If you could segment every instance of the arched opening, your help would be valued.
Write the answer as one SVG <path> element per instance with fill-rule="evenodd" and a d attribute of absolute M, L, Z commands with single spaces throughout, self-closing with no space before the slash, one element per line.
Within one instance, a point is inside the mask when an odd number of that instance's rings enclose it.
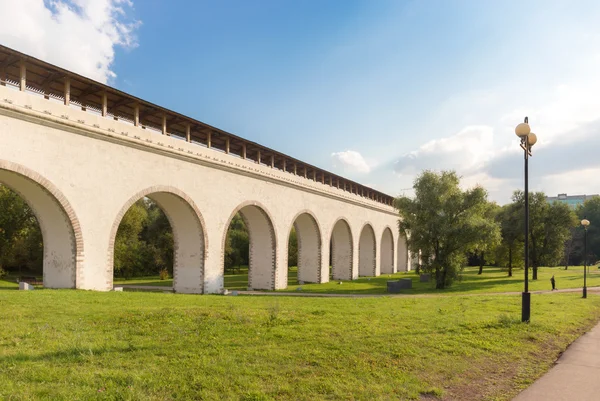
<path fill-rule="evenodd" d="M 77 261 L 77 255 L 81 253 L 83 245 L 78 221 L 73 210 L 59 191 L 45 179 L 21 166 L 10 165 L 0 162 L 0 184 L 2 184 L 3 203 L 0 207 L 2 223 L 0 237 L 0 242 L 4 242 L 0 249 L 3 256 L 20 256 L 21 260 L 16 260 L 8 264 L 9 273 L 19 276 L 25 281 L 38 282 L 40 274 L 45 288 L 75 288 L 77 284 L 77 274 L 80 267 Z M 14 230 L 29 230 L 29 233 L 22 232 L 18 233 Z M 26 249 L 17 250 L 20 245 Z M 39 230 L 36 234 L 38 222 Z M 20 272 L 14 270 L 20 268 Z M 12 214 L 17 212 L 18 216 Z"/>
<path fill-rule="evenodd" d="M 364 226 L 359 239 L 359 276 L 376 276 L 376 246 L 374 230 L 369 224 Z"/>
<path fill-rule="evenodd" d="M 201 216 L 192 201 L 179 191 L 169 190 L 155 192 L 147 190 L 131 198 L 118 215 L 112 235 L 112 269 L 115 279 L 143 277 L 150 277 L 154 280 L 146 280 L 148 285 L 167 286 L 171 283 L 175 292 L 186 293 L 203 293 L 205 238 Z"/>
<path fill-rule="evenodd" d="M 321 233 L 315 218 L 308 213 L 301 213 L 295 220 L 290 233 L 288 249 L 288 267 L 292 267 L 293 262 L 295 257 L 297 272 L 297 279 L 299 284 L 306 283 L 321 283 L 321 255 Z M 296 251 L 294 254 L 294 246 L 296 246 Z"/>
<path fill-rule="evenodd" d="M 334 226 L 332 232 L 330 244 L 331 254 L 331 263 L 332 267 L 331 271 L 333 280 L 353 280 L 353 241 L 350 227 L 346 221 L 340 218 Z"/>
<path fill-rule="evenodd" d="M 249 204 L 239 208 L 232 216 L 224 240 L 224 271 L 227 272 L 228 268 L 247 261 L 248 266 L 247 279 L 247 289 L 254 289 L 275 290 L 276 262 L 276 238 L 272 222 L 263 208 L 254 204 Z M 245 272 L 243 268 L 237 274 L 225 277 L 224 287 L 230 289 L 243 289 L 246 282 Z M 231 260 L 228 255 L 240 255 L 236 262 Z"/>
<path fill-rule="evenodd" d="M 408 249 L 406 239 L 401 233 L 398 238 L 397 255 L 398 264 L 397 268 L 399 272 L 408 271 L 409 264 L 409 260 Z"/>
<path fill-rule="evenodd" d="M 394 273 L 394 246 L 393 237 L 391 229 L 388 227 L 384 229 L 382 236 L 380 248 L 380 258 L 381 256 L 380 269 L 382 274 L 390 274 Z"/>

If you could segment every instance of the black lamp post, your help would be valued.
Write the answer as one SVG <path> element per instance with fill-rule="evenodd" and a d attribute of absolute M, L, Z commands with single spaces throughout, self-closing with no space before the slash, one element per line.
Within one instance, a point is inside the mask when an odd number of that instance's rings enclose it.
<path fill-rule="evenodd" d="M 528 160 L 531 155 L 531 147 L 537 142 L 537 136 L 531 132 L 528 122 L 528 117 L 525 117 L 524 122 L 519 124 L 515 129 L 516 135 L 520 137 L 521 141 L 520 145 L 524 152 L 524 177 L 525 215 L 525 225 L 524 256 L 524 263 L 525 267 L 524 272 L 524 291 L 522 294 L 522 322 L 530 322 L 530 294 L 528 290 L 528 264 L 529 254 L 528 250 L 529 246 L 528 236 L 529 230 L 529 207 L 528 184 Z"/>
<path fill-rule="evenodd" d="M 583 226 L 584 230 L 584 280 L 583 293 L 582 297 L 587 298 L 586 274 L 587 272 L 587 228 L 590 224 L 589 220 L 585 219 L 581 220 L 581 225 Z"/>

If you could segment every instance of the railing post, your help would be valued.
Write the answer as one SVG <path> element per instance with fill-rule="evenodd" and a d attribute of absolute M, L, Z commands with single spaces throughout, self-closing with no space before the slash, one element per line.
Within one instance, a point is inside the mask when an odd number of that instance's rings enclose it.
<path fill-rule="evenodd" d="M 246 143 L 242 143 L 242 159 L 246 159 L 247 155 L 246 157 L 246 151 L 247 151 L 246 147 Z"/>
<path fill-rule="evenodd" d="M 186 140 L 188 143 L 191 142 L 191 127 L 189 123 L 187 123 L 186 126 Z"/>
<path fill-rule="evenodd" d="M 139 122 L 140 111 L 139 104 L 137 103 L 135 103 L 134 108 L 134 126 L 139 126 Z"/>
<path fill-rule="evenodd" d="M 44 99 L 49 100 L 50 84 L 51 83 L 47 80 L 46 80 L 43 85 L 44 97 Z"/>
<path fill-rule="evenodd" d="M 66 76 L 64 80 L 64 104 L 65 106 L 69 106 L 70 104 L 70 77 Z"/>
<path fill-rule="evenodd" d="M 211 148 L 211 131 L 209 131 L 207 135 L 207 148 Z"/>
<path fill-rule="evenodd" d="M 104 116 L 104 118 L 107 114 L 107 95 L 106 91 L 103 91 L 101 96 L 102 98 L 102 116 Z"/>
<path fill-rule="evenodd" d="M 19 87 L 22 92 L 26 91 L 26 65 L 24 60 L 20 60 L 20 83 Z"/>
<path fill-rule="evenodd" d="M 228 154 L 230 153 L 230 139 L 228 136 L 225 140 L 225 153 Z"/>

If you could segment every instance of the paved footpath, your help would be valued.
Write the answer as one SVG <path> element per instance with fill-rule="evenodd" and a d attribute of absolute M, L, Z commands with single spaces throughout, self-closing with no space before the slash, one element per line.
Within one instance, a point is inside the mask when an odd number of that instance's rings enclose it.
<path fill-rule="evenodd" d="M 596 401 L 600 399 L 600 323 L 591 330 L 572 343 L 556 362 L 555 366 L 548 372 L 517 396 L 513 401 Z"/>

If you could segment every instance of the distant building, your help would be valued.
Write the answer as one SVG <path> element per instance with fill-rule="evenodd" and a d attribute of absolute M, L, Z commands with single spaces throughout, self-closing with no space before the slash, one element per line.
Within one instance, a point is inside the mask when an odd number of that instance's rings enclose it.
<path fill-rule="evenodd" d="M 565 192 L 564 194 L 560 194 L 556 197 L 547 197 L 546 200 L 551 203 L 558 202 L 564 203 L 568 205 L 572 210 L 583 204 L 587 200 L 596 197 L 600 196 L 600 195 L 596 194 L 590 195 L 574 195 L 568 196 Z"/>

